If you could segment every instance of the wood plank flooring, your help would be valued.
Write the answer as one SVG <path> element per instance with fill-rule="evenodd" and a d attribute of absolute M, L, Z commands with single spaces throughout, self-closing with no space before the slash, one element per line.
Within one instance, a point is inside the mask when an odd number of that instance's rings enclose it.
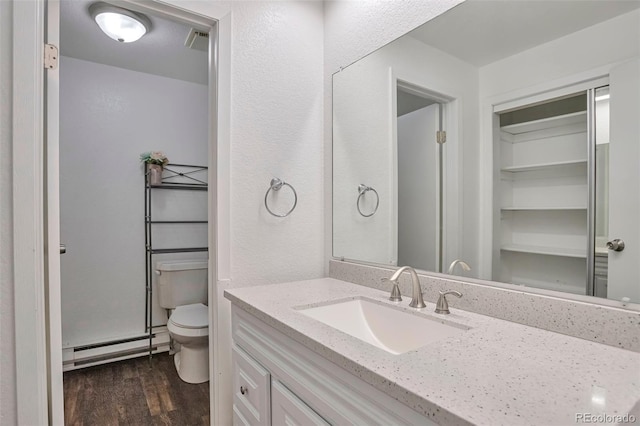
<path fill-rule="evenodd" d="M 167 352 L 153 356 L 153 368 L 149 367 L 148 357 L 137 358 L 68 372 L 64 372 L 65 425 L 81 426 L 120 425 L 176 425 L 180 426 L 209 425 L 209 382 L 195 385 L 183 382 L 178 376 L 171 356 Z"/>

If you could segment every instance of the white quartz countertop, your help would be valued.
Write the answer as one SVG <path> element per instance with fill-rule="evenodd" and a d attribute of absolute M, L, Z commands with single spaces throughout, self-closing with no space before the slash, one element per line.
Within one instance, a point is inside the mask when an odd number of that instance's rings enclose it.
<path fill-rule="evenodd" d="M 388 293 L 367 287 L 329 278 L 227 290 L 224 296 L 237 306 L 380 390 L 440 424 L 447 425 L 575 425 L 578 414 L 621 416 L 629 413 L 640 400 L 640 354 L 625 350 L 452 308 L 445 319 L 471 328 L 461 336 L 448 338 L 399 355 L 394 355 L 326 325 L 301 313 L 295 308 L 325 304 L 330 301 L 362 297 L 397 306 L 388 300 Z M 440 318 L 444 316 L 433 313 L 435 305 L 428 302 L 419 314 Z M 408 306 L 411 297 L 405 297 L 399 305 L 413 312 Z M 618 421 L 600 418 L 610 424 Z M 633 413 L 638 416 L 636 405 Z"/>

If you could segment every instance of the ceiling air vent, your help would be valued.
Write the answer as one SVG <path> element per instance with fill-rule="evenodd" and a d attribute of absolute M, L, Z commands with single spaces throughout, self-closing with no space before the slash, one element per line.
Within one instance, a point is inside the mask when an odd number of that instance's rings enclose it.
<path fill-rule="evenodd" d="M 195 29 L 191 28 L 187 37 L 185 41 L 185 46 L 189 48 L 206 52 L 208 51 L 209 43 L 209 34 Z"/>

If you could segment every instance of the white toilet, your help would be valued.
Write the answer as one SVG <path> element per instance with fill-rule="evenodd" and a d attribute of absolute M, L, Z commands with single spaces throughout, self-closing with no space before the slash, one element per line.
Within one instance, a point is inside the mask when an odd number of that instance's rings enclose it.
<path fill-rule="evenodd" d="M 175 261 L 171 262 L 158 262 L 156 266 L 157 282 L 157 290 L 160 306 L 171 311 L 167 326 L 170 335 L 175 343 L 179 343 L 180 347 L 174 356 L 174 361 L 179 377 L 184 381 L 190 383 L 202 383 L 209 380 L 208 333 L 208 308 L 205 304 L 207 300 L 207 261 Z"/>

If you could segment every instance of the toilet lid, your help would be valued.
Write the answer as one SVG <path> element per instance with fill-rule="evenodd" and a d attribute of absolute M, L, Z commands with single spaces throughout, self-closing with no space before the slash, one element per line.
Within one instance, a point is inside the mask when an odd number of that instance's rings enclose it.
<path fill-rule="evenodd" d="M 208 307 L 203 304 L 199 303 L 189 305 L 179 306 L 174 310 L 170 318 L 170 321 L 177 326 L 187 328 L 204 328 L 208 326 Z"/>

